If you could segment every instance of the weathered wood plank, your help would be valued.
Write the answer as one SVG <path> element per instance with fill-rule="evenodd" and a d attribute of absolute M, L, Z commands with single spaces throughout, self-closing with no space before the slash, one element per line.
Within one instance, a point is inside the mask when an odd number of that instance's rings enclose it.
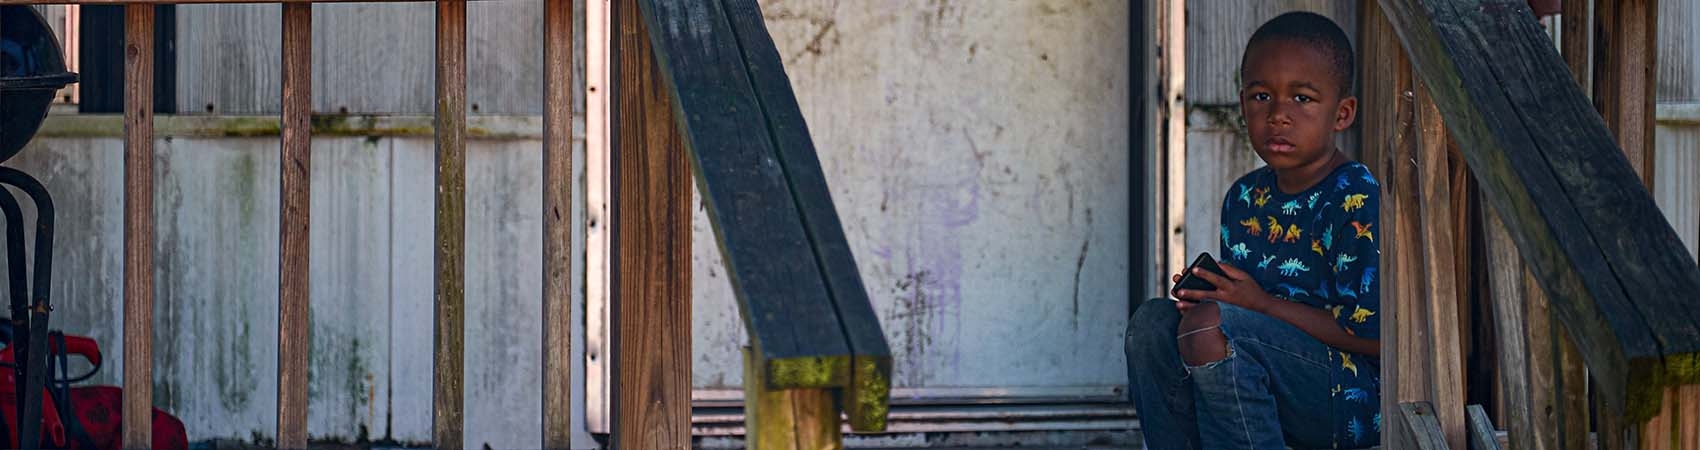
<path fill-rule="evenodd" d="M 308 372 L 310 345 L 310 292 L 309 263 L 311 196 L 311 45 L 312 5 L 308 3 L 283 4 L 282 71 L 282 116 L 280 174 L 281 183 L 279 277 L 277 446 L 286 449 L 307 449 Z"/>
<path fill-rule="evenodd" d="M 1467 410 L 1470 431 L 1469 450 L 1497 450 L 1501 449 L 1497 436 L 1497 431 L 1482 405 L 1468 405 Z"/>
<path fill-rule="evenodd" d="M 775 390 L 769 388 L 758 357 L 750 347 L 743 347 L 745 365 L 744 390 L 745 443 L 747 448 L 756 449 L 797 450 L 832 449 L 842 448 L 841 429 L 831 393 L 827 389 L 815 388 Z"/>
<path fill-rule="evenodd" d="M 543 375 L 543 449 L 548 450 L 563 450 L 571 448 L 571 398 L 572 246 L 573 213 L 572 200 L 572 96 L 573 6 L 571 0 L 544 0 L 544 74 L 543 211 Z"/>
<path fill-rule="evenodd" d="M 466 70 L 466 0 L 439 0 L 436 5 L 436 133 L 435 270 L 435 302 L 436 322 L 434 342 L 433 411 L 432 442 L 438 449 L 458 450 L 464 447 L 464 393 L 465 249 L 465 182 Z"/>
<path fill-rule="evenodd" d="M 1487 234 L 1488 258 L 1494 315 L 1493 320 L 1498 326 L 1500 382 L 1503 386 L 1504 402 L 1498 406 L 1506 415 L 1505 426 L 1509 434 L 1512 449 L 1549 449 L 1535 424 L 1530 373 L 1533 369 L 1529 361 L 1532 351 L 1540 341 L 1536 338 L 1530 338 L 1526 329 L 1528 323 L 1525 305 L 1529 298 L 1522 261 L 1498 213 L 1484 208 L 1484 230 Z"/>
<path fill-rule="evenodd" d="M 1450 188 L 1447 142 L 1439 111 L 1429 96 L 1427 87 L 1419 83 L 1414 86 L 1415 98 L 1414 110 L 1419 207 L 1421 214 L 1420 234 L 1424 245 L 1424 280 L 1427 293 L 1425 309 L 1428 316 L 1426 333 L 1431 357 L 1428 364 L 1432 386 L 1428 400 L 1435 406 L 1437 418 L 1449 444 L 1454 448 L 1463 447 L 1467 442 L 1463 369 L 1461 365 L 1464 358 L 1460 335 L 1464 327 L 1459 321 L 1457 273 L 1455 269 L 1455 248 L 1459 245 L 1452 224 L 1454 213 Z"/>
<path fill-rule="evenodd" d="M 1425 80 L 1444 88 L 1435 94 L 1453 134 L 1463 144 L 1475 173 L 1549 293 L 1567 328 L 1581 336 L 1579 343 L 1608 394 L 1608 406 L 1615 411 L 1634 403 L 1638 417 L 1646 417 L 1646 407 L 1659 399 L 1646 395 L 1664 369 L 1657 358 L 1662 354 L 1686 354 L 1700 345 L 1688 311 L 1655 291 L 1700 289 L 1700 274 L 1689 255 L 1662 250 L 1678 242 L 1642 186 L 1623 180 L 1639 180 L 1620 153 L 1589 150 L 1613 146 L 1599 119 L 1593 119 L 1586 102 L 1526 8 L 1512 1 L 1484 5 L 1388 0 L 1382 2 Z M 1561 192 L 1587 193 L 1583 195 L 1530 195 Z M 1645 237 L 1633 240 L 1613 238 L 1622 234 Z M 1635 401 L 1625 396 L 1634 387 Z"/>
<path fill-rule="evenodd" d="M 813 142 L 780 56 L 765 25 L 762 12 L 754 0 L 724 0 L 727 15 L 742 51 L 745 66 L 774 144 L 777 156 L 793 195 L 800 218 L 848 345 L 853 355 L 849 383 L 843 392 L 843 403 L 852 428 L 858 431 L 884 431 L 889 404 L 892 355 L 845 235 Z"/>
<path fill-rule="evenodd" d="M 1405 221 L 1415 219 L 1414 198 L 1408 194 L 1414 185 L 1408 176 L 1410 152 L 1403 147 L 1408 142 L 1400 137 L 1408 134 L 1410 100 L 1403 95 L 1410 87 L 1412 74 L 1408 62 L 1389 23 L 1372 0 L 1365 0 L 1361 5 L 1359 45 L 1363 70 L 1361 77 L 1359 122 L 1365 149 L 1376 149 L 1364 154 L 1364 160 L 1381 182 L 1381 192 L 1385 207 L 1381 217 L 1387 224 L 1379 244 L 1383 255 L 1383 307 L 1378 315 L 1382 328 L 1381 349 L 1383 394 L 1380 409 L 1385 417 L 1397 417 L 1399 403 L 1410 386 L 1426 385 L 1427 379 L 1422 372 L 1403 370 L 1407 343 L 1417 338 L 1405 323 L 1416 313 L 1407 311 L 1406 300 L 1420 295 L 1421 284 L 1411 284 L 1417 280 L 1408 261 L 1413 257 L 1420 258 L 1420 247 L 1413 246 L 1417 239 L 1415 228 Z M 1383 426 L 1381 440 L 1386 446 L 1400 439 L 1399 427 Z"/>
<path fill-rule="evenodd" d="M 1400 428 L 1402 436 L 1395 447 L 1407 449 L 1428 450 L 1445 450 L 1450 449 L 1438 418 L 1434 414 L 1434 407 L 1429 402 L 1404 402 L 1400 405 L 1400 411 L 1394 426 Z"/>
<path fill-rule="evenodd" d="M 612 1 L 613 28 L 618 33 L 613 43 L 614 71 L 615 198 L 614 215 L 614 306 L 613 384 L 613 447 L 673 450 L 690 448 L 690 335 L 680 331 L 690 329 L 691 242 L 690 161 L 673 102 L 638 6 L 641 0 Z"/>
<path fill-rule="evenodd" d="M 758 128 L 766 122 L 724 7 L 717 0 L 642 1 L 645 21 L 672 100 L 694 164 L 708 214 L 715 230 L 750 338 L 773 389 L 839 387 L 847 385 L 851 352 L 799 214 L 798 204 L 770 137 Z"/>
<path fill-rule="evenodd" d="M 1557 436 L 1556 447 L 1545 448 L 1578 449 L 1591 448 L 1589 397 L 1588 391 L 1589 381 L 1586 367 L 1572 334 L 1559 324 L 1557 316 L 1553 315 L 1547 321 L 1552 343 L 1557 347 L 1553 350 L 1554 390 L 1556 397 L 1555 420 L 1551 422 L 1537 422 L 1536 432 Z M 1593 27 L 1594 0 L 1563 0 L 1560 39 L 1561 54 L 1577 84 L 1587 96 L 1592 96 L 1594 52 Z M 1543 303 L 1550 312 L 1550 299 L 1529 271 L 1525 269 L 1525 289 L 1531 303 Z M 1531 336 L 1531 342 L 1540 342 L 1541 336 Z M 1542 434 L 1536 434 L 1537 438 L 1545 440 Z M 1547 368 L 1531 366 L 1532 370 Z"/>
<path fill-rule="evenodd" d="M 1594 14 L 1595 29 L 1601 32 L 1595 35 L 1593 102 L 1635 171 L 1648 186 L 1653 184 L 1653 157 L 1654 109 L 1659 44 L 1656 39 L 1658 0 L 1615 0 L 1597 2 Z"/>
<path fill-rule="evenodd" d="M 125 96 L 124 295 L 123 448 L 152 448 L 152 347 L 154 251 L 152 122 L 153 114 L 153 44 L 154 6 L 142 4 L 129 4 L 125 10 Z"/>

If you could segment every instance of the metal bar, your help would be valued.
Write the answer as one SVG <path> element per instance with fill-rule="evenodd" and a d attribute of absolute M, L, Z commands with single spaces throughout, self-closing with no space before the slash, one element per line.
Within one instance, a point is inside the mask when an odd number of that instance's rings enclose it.
<path fill-rule="evenodd" d="M 466 84 L 466 0 L 441 0 L 437 2 L 436 25 L 436 149 L 435 296 L 436 317 L 433 422 L 433 443 L 438 449 L 455 450 L 463 448 L 463 425 L 464 273 L 465 172 Z"/>
<path fill-rule="evenodd" d="M 149 4 L 130 4 L 125 9 L 125 168 L 124 311 L 123 430 L 122 447 L 131 449 L 152 448 L 152 410 L 152 357 L 153 259 L 154 225 L 152 204 L 153 184 L 152 166 L 154 153 L 152 148 L 154 6 Z"/>
<path fill-rule="evenodd" d="M 312 4 L 307 3 L 283 4 L 282 55 L 282 113 L 280 169 L 281 187 L 279 285 L 279 325 L 277 446 L 284 449 L 305 449 L 307 445 L 307 430 L 310 305 L 309 254 L 310 228 L 311 51 Z"/>
<path fill-rule="evenodd" d="M 572 124 L 571 86 L 572 70 L 572 0 L 544 0 L 544 52 L 545 94 L 543 154 L 543 347 L 543 449 L 570 449 L 571 440 L 571 271 L 572 194 L 571 190 Z"/>

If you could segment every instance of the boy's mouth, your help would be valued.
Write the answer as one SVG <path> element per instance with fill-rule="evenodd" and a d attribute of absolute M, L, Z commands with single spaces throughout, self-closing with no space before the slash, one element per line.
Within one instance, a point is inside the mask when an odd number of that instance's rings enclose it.
<path fill-rule="evenodd" d="M 1278 136 L 1276 137 L 1272 137 L 1266 140 L 1265 147 L 1268 151 L 1278 153 L 1289 153 L 1296 150 L 1296 146 L 1287 139 Z"/>

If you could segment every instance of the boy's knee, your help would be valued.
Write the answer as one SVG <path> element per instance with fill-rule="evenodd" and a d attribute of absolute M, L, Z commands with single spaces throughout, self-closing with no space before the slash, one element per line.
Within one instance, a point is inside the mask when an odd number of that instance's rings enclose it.
<path fill-rule="evenodd" d="M 1217 303 L 1211 302 L 1198 305 L 1181 318 L 1176 331 L 1177 335 L 1178 350 L 1185 363 L 1190 366 L 1199 366 L 1225 359 L 1229 355 L 1227 338 L 1220 328 L 1223 319 L 1221 309 Z"/>
<path fill-rule="evenodd" d="M 1126 332 L 1126 351 L 1131 354 L 1142 349 L 1153 348 L 1157 346 L 1171 347 L 1174 337 L 1173 331 L 1181 316 L 1171 300 L 1163 299 L 1152 299 L 1141 304 L 1130 317 Z"/>

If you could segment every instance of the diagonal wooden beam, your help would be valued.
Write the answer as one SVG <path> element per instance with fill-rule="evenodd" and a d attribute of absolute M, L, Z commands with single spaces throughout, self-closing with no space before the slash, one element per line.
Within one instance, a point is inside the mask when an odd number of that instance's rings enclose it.
<path fill-rule="evenodd" d="M 1554 310 L 1574 336 L 1603 390 L 1607 411 L 1640 420 L 1650 417 L 1660 402 L 1655 393 L 1687 372 L 1668 370 L 1667 362 L 1692 361 L 1700 347 L 1700 329 L 1693 328 L 1694 312 L 1668 292 L 1700 292 L 1700 271 L 1687 253 L 1669 249 L 1683 247 L 1575 82 L 1543 31 L 1521 2 L 1506 0 L 1381 0 L 1382 10 L 1388 15 L 1425 83 L 1431 87 L 1452 135 L 1459 141 L 1484 193 L 1505 221 L 1518 248 L 1552 298 Z"/>

